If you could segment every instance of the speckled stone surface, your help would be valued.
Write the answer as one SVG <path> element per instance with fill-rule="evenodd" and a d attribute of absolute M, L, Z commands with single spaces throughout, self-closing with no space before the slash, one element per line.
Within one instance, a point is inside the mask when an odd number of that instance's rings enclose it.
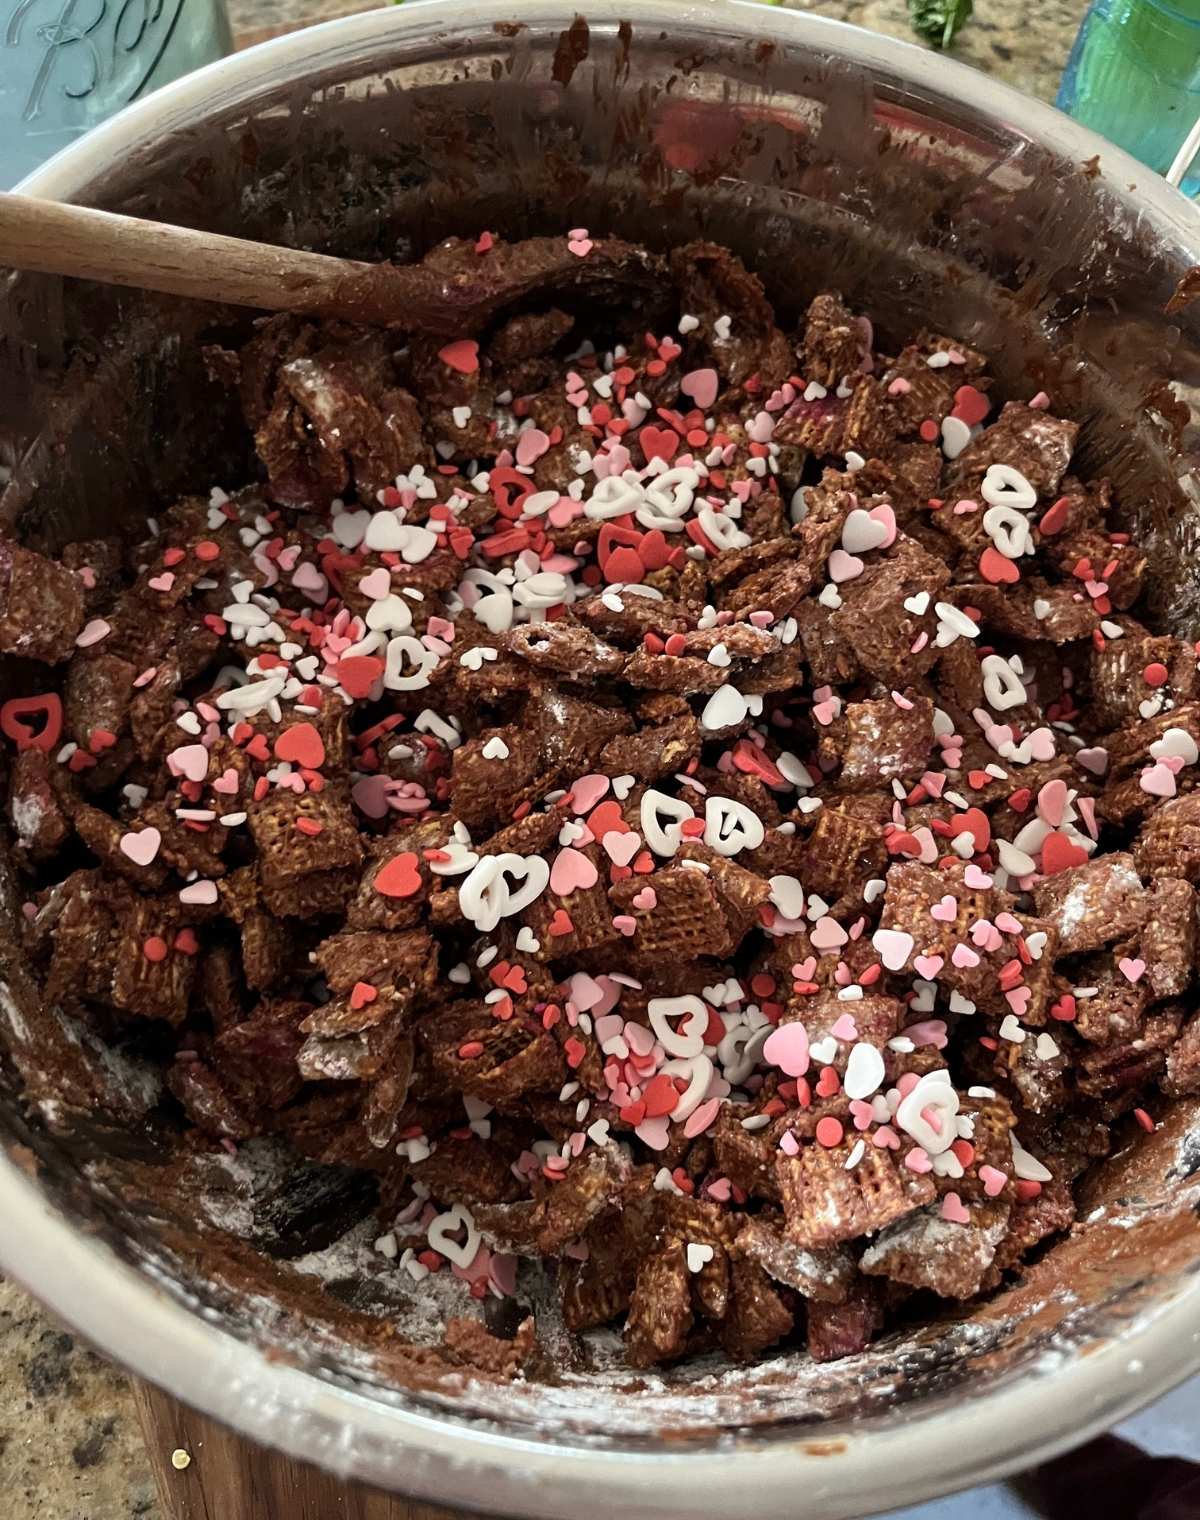
<path fill-rule="evenodd" d="M 13 1284 L 0 1280 L 0 1511 L 7 1520 L 165 1520 L 157 1501 L 126 1378 L 59 1325 Z M 952 55 L 1047 101 L 1052 99 L 1084 7 L 1083 0 L 976 1 L 976 14 L 956 43 Z M 229 0 L 235 35 L 246 42 L 372 6 L 351 0 Z M 821 0 L 815 4 L 793 6 L 911 40 L 904 0 Z M 1001 1503 L 1004 1496 L 990 1489 L 975 1499 Z M 950 1510 L 936 1507 L 936 1515 L 950 1520 Z M 905 1512 L 916 1520 L 925 1512 Z"/>
<path fill-rule="evenodd" d="M 7 1520 L 162 1520 L 126 1376 L 83 1345 L 12 1284 L 0 1278 L 0 1511 Z"/>
<path fill-rule="evenodd" d="M 1052 101 L 1073 40 L 1086 6 L 1084 0 L 1010 0 L 976 0 L 975 14 L 956 40 L 950 55 L 1044 100 Z M 259 0 L 228 0 L 236 33 L 256 40 L 302 24 L 377 7 L 375 0 Z M 784 0 L 791 9 L 804 10 L 919 43 L 910 29 L 905 0 L 819 0 L 806 4 L 799 0 Z M 519 0 L 514 0 L 514 14 L 519 14 Z"/>

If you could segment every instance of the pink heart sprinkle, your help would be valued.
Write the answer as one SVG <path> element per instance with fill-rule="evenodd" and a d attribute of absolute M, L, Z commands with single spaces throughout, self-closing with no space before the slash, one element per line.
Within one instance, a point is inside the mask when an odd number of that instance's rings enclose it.
<path fill-rule="evenodd" d="M 707 1185 L 706 1192 L 708 1197 L 718 1202 L 726 1202 L 730 1199 L 732 1192 L 732 1181 L 728 1178 L 720 1178 Z"/>
<path fill-rule="evenodd" d="M 872 1138 L 874 1145 L 878 1148 L 887 1148 L 893 1150 L 898 1150 L 901 1144 L 900 1137 L 890 1125 L 881 1125 L 875 1132 Z"/>
<path fill-rule="evenodd" d="M 1140 788 L 1149 795 L 1165 798 L 1176 796 L 1177 787 L 1174 772 L 1160 760 L 1140 775 L 1139 782 Z"/>
<path fill-rule="evenodd" d="M 1047 728 L 1043 727 L 1033 730 L 1028 739 L 1032 760 L 1045 761 L 1053 759 L 1056 754 L 1056 744 L 1053 732 Z"/>
<path fill-rule="evenodd" d="M 1144 974 L 1146 969 L 1146 963 L 1143 959 L 1124 957 L 1118 961 L 1118 968 L 1131 984 L 1136 984 Z"/>
<path fill-rule="evenodd" d="M 856 1041 L 859 1036 L 858 1027 L 852 1015 L 848 1013 L 842 1013 L 831 1027 L 830 1034 L 836 1039 L 842 1041 Z"/>
<path fill-rule="evenodd" d="M 897 535 L 897 525 L 894 511 L 890 504 L 884 503 L 870 509 L 868 515 L 871 519 L 883 525 L 888 535 L 876 547 L 883 548 L 888 548 L 895 542 Z"/>
<path fill-rule="evenodd" d="M 192 782 L 201 782 L 206 779 L 209 767 L 209 752 L 201 743 L 177 747 L 167 755 L 168 768 L 174 776 L 183 776 Z"/>
<path fill-rule="evenodd" d="M 292 577 L 292 584 L 296 589 L 309 592 L 316 596 L 324 597 L 328 589 L 328 583 L 316 566 L 308 562 L 299 564 Z"/>
<path fill-rule="evenodd" d="M 913 961 L 914 968 L 924 980 L 934 980 L 944 965 L 944 958 L 939 955 L 919 955 Z"/>
<path fill-rule="evenodd" d="M 239 789 L 240 781 L 239 774 L 233 767 L 229 767 L 222 775 L 212 782 L 212 787 L 214 791 L 224 795 L 236 795 Z"/>
<path fill-rule="evenodd" d="M 927 1152 L 921 1146 L 915 1146 L 904 1156 L 904 1163 L 907 1168 L 917 1174 L 926 1174 L 932 1170 L 932 1162 Z"/>
<path fill-rule="evenodd" d="M 572 811 L 578 815 L 588 813 L 608 792 L 611 780 L 608 776 L 596 773 L 591 773 L 581 777 L 572 784 L 570 791 Z"/>
<path fill-rule="evenodd" d="M 578 889 L 588 889 L 595 885 L 598 879 L 598 870 L 589 858 L 576 849 L 568 848 L 560 851 L 552 866 L 549 881 L 550 890 L 559 897 L 566 897 Z"/>
<path fill-rule="evenodd" d="M 636 1128 L 635 1133 L 650 1149 L 658 1151 L 666 1149 L 668 1142 L 668 1115 L 646 1118 Z"/>
<path fill-rule="evenodd" d="M 979 1177 L 983 1184 L 986 1196 L 993 1198 L 997 1196 L 1002 1192 L 1008 1181 L 1006 1173 L 986 1164 L 979 1168 Z"/>
<path fill-rule="evenodd" d="M 962 1225 L 970 1224 L 970 1215 L 959 1196 L 955 1191 L 945 1195 L 942 1201 L 941 1210 L 941 1217 L 946 1221 Z"/>
<path fill-rule="evenodd" d="M 1076 752 L 1075 759 L 1080 765 L 1094 775 L 1103 776 L 1108 768 L 1108 750 L 1100 745 L 1095 747 L 1081 749 Z"/>
<path fill-rule="evenodd" d="M 989 953 L 1000 947 L 1002 943 L 1002 937 L 998 928 L 988 920 L 982 918 L 971 927 L 970 936 L 974 946 Z"/>
<path fill-rule="evenodd" d="M 173 572 L 167 571 L 148 579 L 148 585 L 151 590 L 162 592 L 169 592 L 172 588 L 176 578 Z"/>
<path fill-rule="evenodd" d="M 961 499 L 955 503 L 952 511 L 954 515 L 967 515 L 978 511 L 978 503 L 972 499 Z"/>
<path fill-rule="evenodd" d="M 764 1044 L 763 1055 L 766 1061 L 782 1070 L 790 1077 L 800 1077 L 806 1073 L 810 1063 L 808 1034 L 802 1023 L 795 1021 L 776 1028 Z"/>
<path fill-rule="evenodd" d="M 550 441 L 548 435 L 542 430 L 535 426 L 522 431 L 519 435 L 515 452 L 517 465 L 530 466 L 550 449 Z"/>
<path fill-rule="evenodd" d="M 814 720 L 823 726 L 828 726 L 837 715 L 837 703 L 831 698 L 814 704 L 811 710 Z"/>
<path fill-rule="evenodd" d="M 946 893 L 938 903 L 931 906 L 929 913 L 937 921 L 943 923 L 950 923 L 956 921 L 958 910 L 957 899 Z"/>
<path fill-rule="evenodd" d="M 601 838 L 601 845 L 614 863 L 620 866 L 628 866 L 642 847 L 642 839 L 638 833 L 630 831 L 622 833 L 611 829 Z"/>
<path fill-rule="evenodd" d="M 647 885 L 632 898 L 632 905 L 642 911 L 652 911 L 657 905 L 657 894 L 653 887 Z M 637 837 L 635 836 L 620 836 L 624 837 Z"/>
<path fill-rule="evenodd" d="M 969 863 L 966 867 L 963 878 L 965 886 L 973 890 L 988 890 L 994 883 L 993 877 L 983 871 L 973 863 Z"/>
<path fill-rule="evenodd" d="M 840 584 L 860 576 L 864 569 L 864 560 L 838 547 L 829 555 L 828 570 L 831 580 L 836 584 Z"/>
<path fill-rule="evenodd" d="M 809 956 L 804 961 L 794 964 L 791 969 L 792 974 L 798 981 L 810 981 L 815 973 L 818 959 L 814 956 Z"/>
<path fill-rule="evenodd" d="M 631 915 L 617 915 L 612 918 L 613 927 L 626 937 L 630 937 L 636 933 L 637 927 L 637 921 Z"/>
<path fill-rule="evenodd" d="M 366 817 L 373 819 L 381 819 L 386 816 L 389 810 L 387 799 L 390 778 L 380 775 L 374 775 L 360 780 L 353 785 L 351 793 L 353 802 Z"/>
<path fill-rule="evenodd" d="M 111 625 L 103 619 L 92 619 L 84 627 L 75 640 L 76 646 L 82 648 L 89 647 L 99 642 L 108 635 L 111 630 Z"/>
<path fill-rule="evenodd" d="M 573 254 L 579 257 L 585 257 L 592 249 L 594 245 L 590 238 L 574 238 L 567 241 L 568 250 Z M 638 1134 L 642 1133 L 639 1128 Z M 660 1146 L 655 1148 L 664 1148 Z"/>
<path fill-rule="evenodd" d="M 201 880 L 189 884 L 182 888 L 178 894 L 180 902 L 189 905 L 211 905 L 216 903 L 218 899 L 218 889 L 215 881 L 207 880 Z"/>
<path fill-rule="evenodd" d="M 721 1105 L 721 1099 L 714 1098 L 700 1104 L 687 1119 L 684 1124 L 684 1133 L 686 1137 L 693 1138 L 703 1132 L 712 1122 L 716 1117 Z"/>
<path fill-rule="evenodd" d="M 865 1131 L 873 1121 L 874 1113 L 872 1104 L 859 1099 L 855 1099 L 850 1101 L 850 1113 L 856 1130 Z"/>
<path fill-rule="evenodd" d="M 624 1018 L 619 1014 L 608 1014 L 594 1018 L 594 1031 L 597 1039 L 603 1044 L 622 1034 L 625 1022 Z"/>
<path fill-rule="evenodd" d="M 147 827 L 141 830 L 124 833 L 119 841 L 120 852 L 136 864 L 142 866 L 148 866 L 155 858 L 161 845 L 161 833 L 157 828 Z"/>
<path fill-rule="evenodd" d="M 703 368 L 688 372 L 680 380 L 680 391 L 687 396 L 702 410 L 707 410 L 716 399 L 719 387 L 719 377 L 715 368 Z"/>
<path fill-rule="evenodd" d="M 642 1057 L 648 1056 L 653 1050 L 655 1043 L 655 1038 L 653 1032 L 645 1026 L 632 1023 L 626 1023 L 624 1029 L 624 1037 L 631 1051 L 635 1055 Z"/>
<path fill-rule="evenodd" d="M 378 566 L 358 582 L 358 590 L 365 596 L 372 600 L 379 600 L 389 595 L 391 588 L 391 577 L 389 569 L 385 566 Z"/>
<path fill-rule="evenodd" d="M 784 1132 L 779 1143 L 779 1149 L 787 1155 L 792 1156 L 799 1154 L 800 1146 L 796 1137 L 790 1130 Z"/>
<path fill-rule="evenodd" d="M 1019 920 L 1009 912 L 1001 912 L 996 917 L 995 921 L 996 927 L 1005 933 L 1018 935 L 1022 933 L 1022 926 Z"/>
<path fill-rule="evenodd" d="M 969 969 L 978 966 L 980 959 L 979 955 L 967 945 L 961 943 L 955 946 L 951 956 L 952 965 L 960 969 Z"/>
<path fill-rule="evenodd" d="M 1062 824 L 1068 799 L 1068 791 L 1066 783 L 1061 779 L 1054 779 L 1044 784 L 1038 793 L 1037 810 L 1043 820 L 1053 828 L 1057 828 Z"/>
<path fill-rule="evenodd" d="M 832 951 L 847 943 L 848 935 L 841 925 L 827 913 L 818 920 L 810 932 L 810 943 L 820 951 Z"/>
<path fill-rule="evenodd" d="M 1032 993 L 1030 988 L 1022 986 L 1008 990 L 1005 994 L 1005 998 L 1013 1012 L 1019 1019 L 1026 1015 L 1031 1001 Z"/>
<path fill-rule="evenodd" d="M 928 1019 L 906 1027 L 901 1033 L 919 1047 L 932 1046 L 937 1049 L 944 1049 L 948 1042 L 947 1025 L 944 1019 Z"/>

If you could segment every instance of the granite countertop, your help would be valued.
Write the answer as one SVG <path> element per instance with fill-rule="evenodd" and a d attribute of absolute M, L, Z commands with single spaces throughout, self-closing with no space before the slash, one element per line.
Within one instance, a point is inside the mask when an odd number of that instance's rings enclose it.
<path fill-rule="evenodd" d="M 167 1520 L 159 1505 L 141 1440 L 127 1378 L 44 1312 L 16 1286 L 0 1279 L 0 1487 L 5 1495 L 4 1514 L 15 1520 Z M 1021 0 L 1003 7 L 995 0 L 976 0 L 976 13 L 956 44 L 952 55 L 1042 99 L 1051 101 L 1084 7 L 1084 0 Z M 354 0 L 228 0 L 236 36 L 242 45 L 319 20 L 374 7 Z M 818 0 L 801 8 L 912 40 L 904 0 Z M 905 1520 L 950 1520 L 966 1502 L 974 1519 L 1019 1513 L 1000 1489 L 988 1489 L 965 1501 L 948 1501 L 906 1513 Z M 1175 1417 L 1182 1427 L 1189 1419 L 1182 1406 Z M 1144 1426 L 1134 1433 L 1147 1439 Z"/>

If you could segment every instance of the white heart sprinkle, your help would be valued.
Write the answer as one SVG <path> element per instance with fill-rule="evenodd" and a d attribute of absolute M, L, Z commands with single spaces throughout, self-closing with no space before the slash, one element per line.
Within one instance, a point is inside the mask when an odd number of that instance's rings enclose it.
<path fill-rule="evenodd" d="M 697 1274 L 713 1259 L 714 1251 L 711 1245 L 702 1243 L 688 1242 L 686 1248 L 686 1259 L 688 1271 L 693 1274 Z"/>

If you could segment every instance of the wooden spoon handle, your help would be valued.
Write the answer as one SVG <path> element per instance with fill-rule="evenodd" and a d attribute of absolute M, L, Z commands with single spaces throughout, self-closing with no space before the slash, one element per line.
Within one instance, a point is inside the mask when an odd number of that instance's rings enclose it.
<path fill-rule="evenodd" d="M 388 266 L 379 266 L 224 236 L 31 197 L 3 193 L 0 197 L 0 264 L 37 272 L 67 275 L 187 297 L 274 311 L 315 312 L 367 321 L 397 320 L 396 298 L 386 291 Z"/>

